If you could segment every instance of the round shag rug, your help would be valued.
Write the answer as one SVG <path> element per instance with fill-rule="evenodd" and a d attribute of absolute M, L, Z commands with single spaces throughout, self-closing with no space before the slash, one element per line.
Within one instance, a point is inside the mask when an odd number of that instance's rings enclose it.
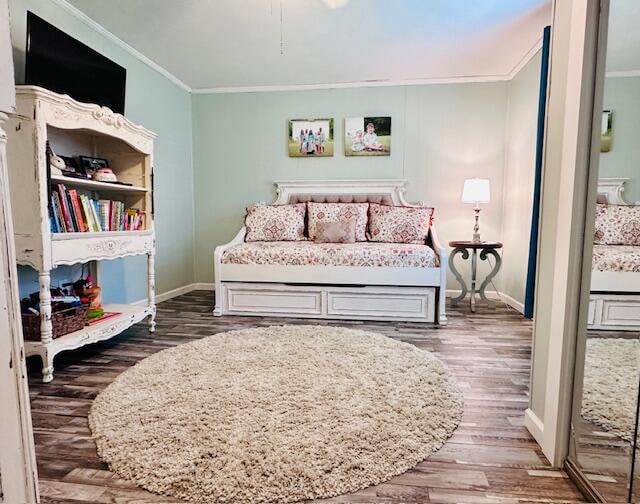
<path fill-rule="evenodd" d="M 601 427 L 606 431 L 628 441 L 632 440 L 635 426 L 636 404 L 638 393 L 638 378 L 640 374 L 640 343 L 637 339 L 615 338 L 589 338 L 587 342 L 584 373 L 582 407 L 581 411 L 583 418 Z"/>
<path fill-rule="evenodd" d="M 119 475 L 151 491 L 195 502 L 293 502 L 305 499 L 334 496 L 377 484 L 409 469 L 440 448 L 456 429 L 462 414 L 461 394 L 444 364 L 430 353 L 375 333 L 323 326 L 280 326 L 226 332 L 165 350 L 146 358 L 122 374 L 95 399 L 88 419 L 101 457 Z"/>

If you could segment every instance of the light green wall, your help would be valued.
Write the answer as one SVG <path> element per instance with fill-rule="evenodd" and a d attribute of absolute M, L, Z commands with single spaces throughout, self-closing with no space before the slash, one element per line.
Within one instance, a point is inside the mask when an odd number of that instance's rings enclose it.
<path fill-rule="evenodd" d="M 24 57 L 26 34 L 26 11 L 29 10 L 128 69 L 125 110 L 127 117 L 153 131 L 158 135 L 155 145 L 155 213 L 157 238 L 156 285 L 157 292 L 161 293 L 193 282 L 193 174 L 190 94 L 151 68 L 71 14 L 51 0 L 10 0 L 11 31 L 16 71 L 16 82 L 21 83 L 24 77 Z M 103 285 L 107 300 L 134 301 L 146 297 L 146 263 L 143 258 L 131 258 L 124 260 L 104 262 Z M 33 287 L 30 281 L 24 288 Z"/>
<path fill-rule="evenodd" d="M 229 241 L 242 225 L 245 207 L 254 202 L 271 200 L 274 195 L 272 182 L 278 179 L 330 179 L 407 178 L 409 182 L 407 196 L 408 201 L 421 201 L 436 207 L 436 225 L 441 241 L 472 238 L 473 214 L 471 206 L 459 203 L 464 178 L 479 176 L 491 178 L 492 203 L 484 206 L 481 219 L 481 231 L 485 239 L 499 239 L 501 235 L 503 170 L 504 163 L 507 84 L 503 82 L 483 83 L 280 92 L 194 95 L 192 99 L 195 179 L 196 281 L 210 283 L 213 279 L 213 251 L 215 246 Z M 343 121 L 346 116 L 388 115 L 392 117 L 392 144 L 390 157 L 364 158 L 346 158 L 343 154 Z M 335 121 L 336 152 L 333 158 L 288 158 L 286 147 L 288 118 L 333 117 Z M 457 288 L 455 282 L 450 281 L 450 288 Z"/>
<path fill-rule="evenodd" d="M 539 51 L 518 73 L 509 83 L 506 130 L 507 137 L 504 186 L 503 243 L 503 260 L 500 278 L 500 291 L 523 304 L 527 272 L 532 211 L 536 145 L 541 56 Z"/>
<path fill-rule="evenodd" d="M 599 176 L 604 177 L 627 177 L 632 178 L 626 184 L 624 199 L 630 203 L 640 202 L 640 77 L 610 77 L 605 79 L 603 109 L 613 110 L 613 138 L 611 151 L 605 153 L 601 153 L 599 163 Z"/>

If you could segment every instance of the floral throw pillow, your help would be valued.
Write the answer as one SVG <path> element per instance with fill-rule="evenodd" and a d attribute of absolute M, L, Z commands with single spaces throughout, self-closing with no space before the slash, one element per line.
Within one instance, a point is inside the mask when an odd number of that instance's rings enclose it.
<path fill-rule="evenodd" d="M 306 206 L 303 202 L 298 204 L 284 205 L 267 205 L 261 204 L 248 207 L 245 219 L 246 233 L 245 242 L 264 241 L 300 241 L 305 240 L 304 232 L 305 224 Z"/>
<path fill-rule="evenodd" d="M 368 239 L 373 242 L 402 243 L 411 243 L 416 244 L 425 243 L 432 221 L 434 209 L 430 207 L 411 207 L 383 205 L 371 203 L 369 210 Z"/>
<path fill-rule="evenodd" d="M 367 214 L 369 203 L 321 203 L 307 202 L 308 216 L 308 235 L 310 240 L 315 240 L 317 235 L 317 224 L 322 221 L 327 222 L 346 222 L 350 220 L 355 220 L 355 237 L 356 241 L 366 241 Z"/>
<path fill-rule="evenodd" d="M 598 204 L 596 211 L 594 244 L 613 245 L 636 245 L 640 246 L 640 205 L 612 205 Z"/>
<path fill-rule="evenodd" d="M 350 220 L 333 222 L 327 221 L 319 221 L 316 225 L 316 232 L 315 243 L 355 243 L 356 239 L 356 219 L 348 219 Z"/>

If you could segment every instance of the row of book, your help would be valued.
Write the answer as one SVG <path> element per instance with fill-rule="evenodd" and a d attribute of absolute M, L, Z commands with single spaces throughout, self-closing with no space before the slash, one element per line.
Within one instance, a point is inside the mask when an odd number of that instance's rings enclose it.
<path fill-rule="evenodd" d="M 74 189 L 68 189 L 62 184 L 57 184 L 51 191 L 51 231 L 55 233 L 74 232 L 130 231 L 142 230 L 145 226 L 145 213 L 137 209 L 127 209 L 123 202 L 111 200 L 97 199 L 92 199 Z"/>

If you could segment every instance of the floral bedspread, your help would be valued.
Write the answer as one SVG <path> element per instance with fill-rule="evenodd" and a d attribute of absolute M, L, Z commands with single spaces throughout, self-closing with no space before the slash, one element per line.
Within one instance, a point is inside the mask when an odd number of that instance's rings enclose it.
<path fill-rule="evenodd" d="M 595 244 L 593 250 L 592 270 L 598 271 L 629 272 L 640 272 L 640 246 L 630 245 L 601 245 Z"/>
<path fill-rule="evenodd" d="M 438 258 L 432 248 L 423 244 L 372 243 L 366 242 L 346 243 L 283 242 L 248 242 L 234 246 L 226 251 L 222 258 L 222 262 L 228 264 L 295 265 L 304 265 L 376 267 L 414 267 L 427 268 L 438 267 Z"/>

